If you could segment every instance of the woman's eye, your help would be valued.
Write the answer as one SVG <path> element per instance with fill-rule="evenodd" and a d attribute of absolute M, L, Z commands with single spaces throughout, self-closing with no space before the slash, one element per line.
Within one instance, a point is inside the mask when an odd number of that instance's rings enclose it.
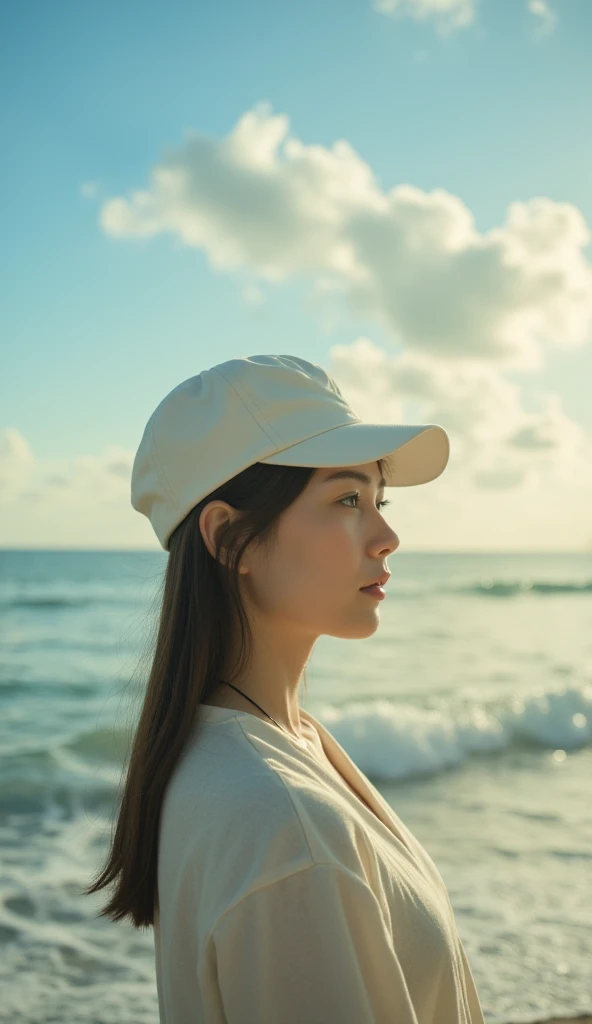
<path fill-rule="evenodd" d="M 358 491 L 356 493 L 345 498 L 340 500 L 341 503 L 352 500 L 360 501 L 361 496 Z M 390 500 L 382 500 L 377 503 L 377 508 L 381 508 L 390 504 Z M 358 507 L 356 506 L 349 506 L 352 507 Z"/>

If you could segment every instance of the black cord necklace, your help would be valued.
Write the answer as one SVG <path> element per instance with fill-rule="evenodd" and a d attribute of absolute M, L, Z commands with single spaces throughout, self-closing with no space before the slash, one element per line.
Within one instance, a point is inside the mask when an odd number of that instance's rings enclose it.
<path fill-rule="evenodd" d="M 224 684 L 231 687 L 256 706 L 269 718 L 279 728 L 286 732 L 289 736 L 293 735 L 282 727 L 266 712 L 253 700 L 245 694 L 233 684 L 226 681 L 218 680 Z M 303 741 L 308 742 L 306 739 Z"/>

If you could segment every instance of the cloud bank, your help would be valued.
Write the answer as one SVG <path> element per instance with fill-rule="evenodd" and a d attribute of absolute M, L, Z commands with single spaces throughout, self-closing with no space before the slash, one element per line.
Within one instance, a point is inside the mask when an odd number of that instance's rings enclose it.
<path fill-rule="evenodd" d="M 503 224 L 481 233 L 463 200 L 441 188 L 426 192 L 408 183 L 384 190 L 369 166 L 344 139 L 331 146 L 308 145 L 288 134 L 288 119 L 261 104 L 241 117 L 227 137 L 214 139 L 192 134 L 153 167 L 148 188 L 102 201 L 98 221 L 113 240 L 169 234 L 188 248 L 202 250 L 216 270 L 227 273 L 247 271 L 253 282 L 242 290 L 243 301 L 254 316 L 265 299 L 260 282 L 272 284 L 302 276 L 310 280 L 313 309 L 336 297 L 343 309 L 376 321 L 392 343 L 392 351 L 355 332 L 353 343 L 328 346 L 327 357 L 320 358 L 358 414 L 369 422 L 433 422 L 442 424 L 451 436 L 451 459 L 444 475 L 430 485 L 428 501 L 397 488 L 387 516 L 413 550 L 579 550 L 592 546 L 592 440 L 566 412 L 559 394 L 539 391 L 538 408 L 527 410 L 522 386 L 509 378 L 509 371 L 538 374 L 551 350 L 574 349 L 590 342 L 592 319 L 592 272 L 584 252 L 591 234 L 578 208 L 542 197 L 511 203 Z M 115 447 L 70 461 L 37 459 L 28 442 L 14 426 L 0 432 L 0 502 L 6 527 L 2 544 L 17 536 L 42 545 L 44 531 L 62 546 L 95 545 L 102 535 L 116 546 L 157 546 L 148 522 L 130 507 L 129 484 L 134 452 Z"/>
<path fill-rule="evenodd" d="M 330 147 L 306 144 L 288 134 L 288 117 L 272 114 L 268 104 L 261 104 L 242 116 L 228 136 L 219 140 L 191 134 L 185 143 L 162 159 L 152 171 L 150 187 L 104 201 L 100 213 L 101 227 L 113 238 L 147 238 L 168 232 L 186 246 L 202 250 L 215 268 L 226 272 L 246 268 L 270 282 L 307 274 L 323 288 L 340 292 L 352 313 L 374 318 L 400 346 L 442 358 L 503 363 L 506 369 L 540 370 L 547 348 L 573 348 L 587 343 L 592 326 L 592 270 L 583 253 L 592 236 L 581 212 L 574 205 L 541 197 L 511 203 L 504 224 L 480 234 L 471 212 L 460 198 L 440 188 L 427 192 L 407 183 L 383 191 L 369 166 L 344 139 Z"/>

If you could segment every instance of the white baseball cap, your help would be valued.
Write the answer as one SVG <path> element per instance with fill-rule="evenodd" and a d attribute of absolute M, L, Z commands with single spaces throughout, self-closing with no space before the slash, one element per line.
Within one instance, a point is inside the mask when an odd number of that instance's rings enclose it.
<path fill-rule="evenodd" d="M 450 447 L 447 433 L 439 424 L 378 424 L 362 422 L 343 397 L 336 383 L 320 366 L 297 356 L 266 354 L 232 359 L 207 369 L 179 384 L 160 402 L 148 420 L 134 460 L 131 479 L 131 505 L 149 519 L 163 549 L 167 551 L 170 535 L 191 509 L 215 489 L 254 463 L 312 467 L 338 467 L 385 459 L 384 476 L 388 487 L 418 485 L 438 478 L 448 463 Z"/>

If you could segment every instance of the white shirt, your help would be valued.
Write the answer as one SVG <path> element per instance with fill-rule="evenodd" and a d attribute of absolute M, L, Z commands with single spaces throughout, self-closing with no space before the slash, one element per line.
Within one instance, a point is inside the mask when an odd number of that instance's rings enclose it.
<path fill-rule="evenodd" d="M 485 1024 L 480 1003 L 443 879 L 426 851 L 332 735 L 316 718 L 301 708 L 299 714 L 316 728 L 329 761 L 373 809 L 374 813 L 315 757 L 305 743 L 255 714 L 201 704 L 197 723 L 167 788 L 162 810 L 158 854 L 159 907 L 154 922 L 156 976 L 161 1024 Z"/>

